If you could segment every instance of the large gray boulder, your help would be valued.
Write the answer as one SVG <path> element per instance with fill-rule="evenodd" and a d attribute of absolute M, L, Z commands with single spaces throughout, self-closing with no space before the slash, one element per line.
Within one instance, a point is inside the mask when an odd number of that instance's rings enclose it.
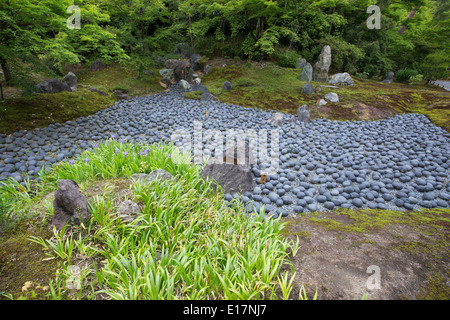
<path fill-rule="evenodd" d="M 354 84 L 354 80 L 351 77 L 346 71 L 345 73 L 341 73 L 335 74 L 329 77 L 328 82 L 328 83 L 333 85 L 350 86 Z"/>
<path fill-rule="evenodd" d="M 47 79 L 49 80 L 45 80 L 40 84 L 36 85 L 38 92 L 39 93 L 57 93 L 65 91 L 72 92 L 72 90 L 68 84 L 59 80 L 55 79 Z"/>
<path fill-rule="evenodd" d="M 325 95 L 324 98 L 329 101 L 333 103 L 338 103 L 339 101 L 339 96 L 335 93 L 329 93 Z"/>
<path fill-rule="evenodd" d="M 310 83 L 308 83 L 304 85 L 303 86 L 301 90 L 302 94 L 307 94 L 305 95 L 312 94 L 314 92 L 314 88 L 312 84 Z"/>
<path fill-rule="evenodd" d="M 252 192 L 255 186 L 255 181 L 254 181 L 250 166 L 242 165 L 237 165 L 226 163 L 209 163 L 202 169 L 201 176 L 206 180 L 215 180 L 222 188 L 224 193 L 243 193 L 247 191 Z"/>
<path fill-rule="evenodd" d="M 58 188 L 54 195 L 54 200 L 53 204 L 54 208 L 54 214 L 52 218 L 52 224 L 59 232 L 66 224 L 71 225 L 80 225 L 82 222 L 87 220 L 91 215 L 88 209 L 86 197 L 79 191 L 79 186 L 74 180 L 58 180 Z"/>
<path fill-rule="evenodd" d="M 178 82 L 181 80 L 186 80 L 189 71 L 190 63 L 189 61 L 184 60 L 168 59 L 165 63 L 165 67 L 168 69 L 172 69 L 174 74 L 175 81 Z"/>
<path fill-rule="evenodd" d="M 314 66 L 313 76 L 313 80 L 317 82 L 326 82 L 328 79 L 328 72 L 331 65 L 331 48 L 329 45 L 325 45 L 322 50 L 319 56 L 318 60 Z"/>
<path fill-rule="evenodd" d="M 313 68 L 311 64 L 307 62 L 303 69 L 299 77 L 299 80 L 308 82 L 312 81 L 313 75 Z"/>
<path fill-rule="evenodd" d="M 106 64 L 101 60 L 100 59 L 96 59 L 91 65 L 89 70 L 92 71 L 99 71 L 105 68 L 106 68 Z"/>
<path fill-rule="evenodd" d="M 70 72 L 63 78 L 62 82 L 66 83 L 70 88 L 72 92 L 73 92 L 77 91 L 78 81 L 78 80 L 75 74 L 71 72 Z"/>
<path fill-rule="evenodd" d="M 162 82 L 167 85 L 171 85 L 171 84 L 175 83 L 174 70 L 172 69 L 166 69 L 168 68 L 159 70 L 160 75 L 163 77 Z"/>
<path fill-rule="evenodd" d="M 179 84 L 178 85 L 179 88 L 183 90 L 188 90 L 192 87 L 191 86 L 188 82 L 189 81 L 184 80 L 180 80 Z"/>

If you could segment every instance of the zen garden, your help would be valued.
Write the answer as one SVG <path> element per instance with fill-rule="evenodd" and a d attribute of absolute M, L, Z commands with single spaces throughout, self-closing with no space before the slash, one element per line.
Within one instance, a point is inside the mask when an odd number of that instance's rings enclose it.
<path fill-rule="evenodd" d="M 303 300 L 450 300 L 450 2 L 445 0 L 408 0 L 386 1 L 364 0 L 96 0 L 1 0 L 0 13 L 0 300 L 194 300 L 171 312 L 176 316 L 225 313 L 255 316 L 275 313 L 268 300 Z M 221 310 L 202 306 L 197 300 L 258 300 Z"/>

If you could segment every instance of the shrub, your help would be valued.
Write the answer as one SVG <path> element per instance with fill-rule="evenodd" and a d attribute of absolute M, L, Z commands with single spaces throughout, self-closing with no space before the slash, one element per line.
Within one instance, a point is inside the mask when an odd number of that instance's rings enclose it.
<path fill-rule="evenodd" d="M 316 58 L 312 60 L 315 61 L 319 55 L 324 45 L 330 45 L 332 54 L 332 60 L 330 69 L 339 72 L 345 72 L 354 73 L 355 69 L 354 69 L 353 65 L 359 63 L 357 62 L 364 58 L 364 51 L 354 45 L 347 42 L 339 37 L 331 36 L 327 36 L 319 41 L 318 45 L 312 52 Z"/>
<path fill-rule="evenodd" d="M 361 80 L 367 80 L 369 78 L 369 74 L 367 72 L 363 72 L 361 73 L 357 73 L 356 72 L 355 77 Z"/>
<path fill-rule="evenodd" d="M 417 76 L 419 73 L 418 71 L 410 69 L 405 69 L 397 71 L 395 77 L 396 77 L 396 81 L 401 82 L 407 82 L 413 77 Z"/>
<path fill-rule="evenodd" d="M 361 42 L 360 48 L 363 50 L 364 54 L 363 56 L 356 65 L 360 71 L 360 72 L 367 73 L 369 78 L 374 78 L 378 77 L 383 74 L 385 74 L 392 69 L 394 65 L 393 61 L 386 57 L 384 55 L 380 47 L 380 43 L 377 41 L 372 42 Z"/>
<path fill-rule="evenodd" d="M 296 68 L 296 63 L 298 58 L 300 58 L 300 55 L 294 52 L 290 51 L 285 51 L 278 53 L 276 57 L 278 65 L 289 68 Z"/>
<path fill-rule="evenodd" d="M 409 84 L 413 85 L 414 84 L 420 84 L 423 80 L 424 76 L 421 74 L 416 74 L 418 75 L 412 76 L 409 80 Z"/>

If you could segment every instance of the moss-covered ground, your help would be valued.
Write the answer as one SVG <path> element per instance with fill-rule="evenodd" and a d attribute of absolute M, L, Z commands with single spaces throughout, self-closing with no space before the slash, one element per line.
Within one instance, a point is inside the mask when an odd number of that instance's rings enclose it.
<path fill-rule="evenodd" d="M 136 76 L 136 72 L 124 66 L 116 64 L 95 72 L 91 71 L 85 66 L 74 71 L 78 78 L 79 85 L 77 92 L 64 92 L 52 94 L 36 94 L 29 96 L 20 96 L 20 90 L 5 89 L 6 95 L 5 100 L 0 100 L 0 133 L 8 134 L 20 130 L 31 130 L 38 127 L 44 127 L 57 122 L 61 123 L 93 114 L 114 104 L 117 99 L 114 94 L 114 90 L 121 90 L 131 96 L 140 96 L 160 92 L 164 89 L 159 84 L 159 74 L 156 69 L 148 69 L 154 74 L 145 74 L 138 80 Z M 105 92 L 107 96 L 87 90 L 93 88 Z"/>
<path fill-rule="evenodd" d="M 386 118 L 401 113 L 417 113 L 426 115 L 433 123 L 446 129 L 450 130 L 450 93 L 441 88 L 431 85 L 398 83 L 386 84 L 373 80 L 359 80 L 355 78 L 355 85 L 346 87 L 341 85 L 338 89 L 323 86 L 321 91 L 306 95 L 301 93 L 302 86 L 306 83 L 298 79 L 302 69 L 282 68 L 273 64 L 237 61 L 228 59 L 210 62 L 213 66 L 212 71 L 202 78 L 202 82 L 221 102 L 235 104 L 247 107 L 255 107 L 267 110 L 276 110 L 288 113 L 295 114 L 297 108 L 305 104 L 311 108 L 313 118 L 322 117 L 332 120 L 374 120 Z M 324 106 L 318 106 L 316 102 L 329 92 L 336 92 L 340 99 L 339 103 L 329 103 Z M 234 89 L 226 91 L 221 89 L 225 80 L 231 81 Z M 189 92 L 185 97 L 192 98 L 200 98 Z M 312 82 L 314 87 L 328 84 Z"/>

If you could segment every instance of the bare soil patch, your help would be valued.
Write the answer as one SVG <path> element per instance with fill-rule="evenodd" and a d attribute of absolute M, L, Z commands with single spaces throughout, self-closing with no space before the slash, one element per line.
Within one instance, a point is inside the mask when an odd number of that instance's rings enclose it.
<path fill-rule="evenodd" d="M 449 230 L 446 218 L 436 223 L 427 224 L 422 221 L 405 223 L 401 222 L 390 223 L 382 228 L 376 228 L 362 232 L 356 230 L 363 224 L 345 215 L 328 212 L 311 217 L 307 215 L 288 220 L 289 224 L 284 233 L 294 241 L 299 236 L 301 248 L 292 260 L 296 273 L 294 283 L 293 298 L 298 297 L 299 288 L 303 285 L 311 298 L 317 290 L 317 298 L 321 300 L 352 299 L 386 300 L 419 299 L 450 299 L 450 269 Z M 375 269 L 379 270 L 379 279 L 375 274 Z"/>

